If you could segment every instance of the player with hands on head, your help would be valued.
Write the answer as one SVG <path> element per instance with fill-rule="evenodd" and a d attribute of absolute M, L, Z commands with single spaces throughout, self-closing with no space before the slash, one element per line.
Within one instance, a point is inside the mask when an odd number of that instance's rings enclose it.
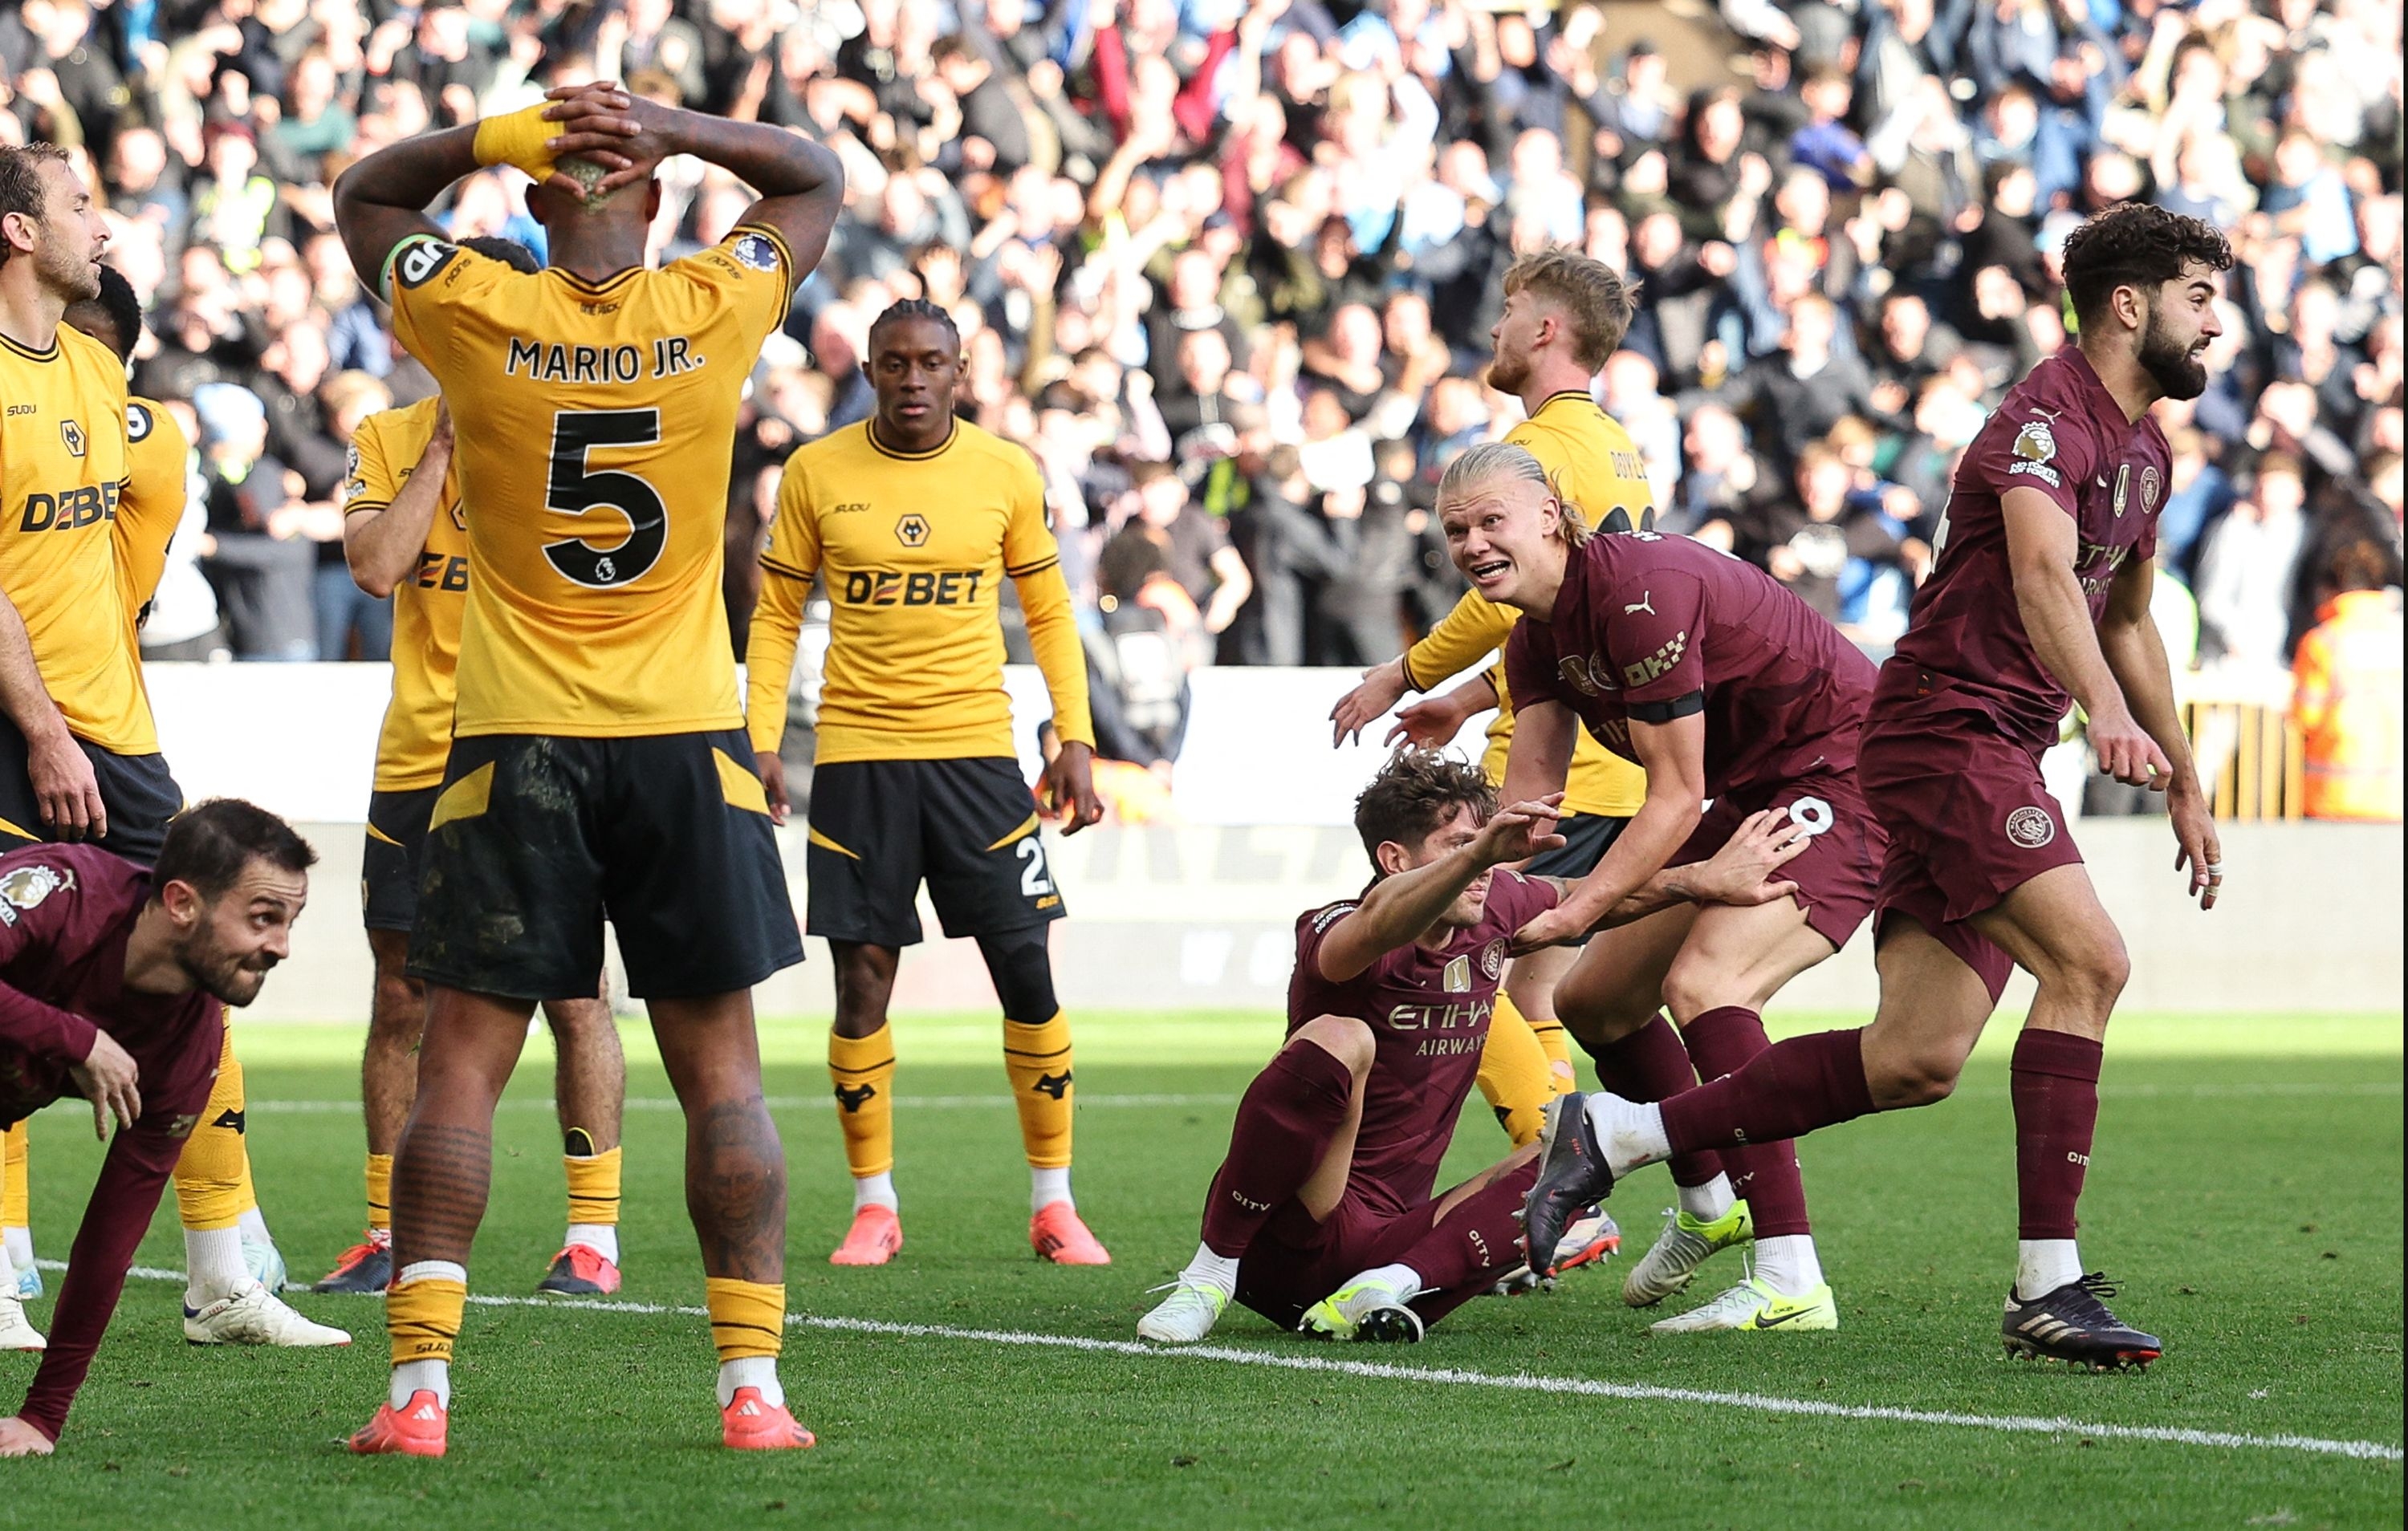
<path fill-rule="evenodd" d="M 2093 1155 L 2104 1035 L 2130 963 L 2040 769 L 2070 707 L 2082 707 L 2102 770 L 2164 791 L 2189 894 L 2212 909 L 2224 883 L 2218 839 L 2182 727 L 2163 646 L 2150 613 L 2157 526 L 2171 482 L 2171 450 L 2150 409 L 2160 398 L 2196 399 L 2209 383 L 2203 355 L 2217 334 L 2217 276 L 2233 263 L 2229 242 L 2210 224 L 2143 203 L 2100 212 L 2070 236 L 2062 260 L 2079 340 L 2042 362 L 2011 393 L 1965 452 L 1906 631 L 1884 667 L 1862 733 L 1857 776 L 1889 838 L 1879 888 L 1879 1009 L 1870 1027 L 1788 1038 L 1726 1077 L 1656 1106 L 1605 1095 L 1567 1102 L 1555 1152 L 1530 1201 L 1534 1230 L 1574 1214 L 1632 1169 L 1682 1152 L 1791 1137 L 1877 1111 L 1928 1105 L 1949 1095 L 2014 966 L 2034 973 L 2039 986 L 2011 1061 L 2019 1215 L 2015 1274 L 2004 1305 L 2001 1338 L 2010 1352 L 2100 1368 L 2146 1366 L 2162 1347 L 2105 1307 L 2114 1284 L 2082 1266 L 2074 1213 Z"/>
<path fill-rule="evenodd" d="M 494 1109 L 539 1001 L 593 997 L 607 916 L 686 1116 L 688 1205 L 701 1243 L 724 1445 L 751 1451 L 811 1445 L 787 1409 L 776 1368 L 784 1325 L 784 1154 L 763 1096 L 751 988 L 803 956 L 767 804 L 748 747 L 723 589 L 730 440 L 761 343 L 786 320 L 796 286 L 819 260 L 842 205 L 843 175 L 835 155 L 798 133 L 658 106 L 608 82 L 563 87 L 524 111 L 393 143 L 354 164 L 334 185 L 336 224 L 360 275 L 393 304 L 394 332 L 451 401 L 468 559 L 450 755 L 431 815 L 407 972 L 429 989 L 416 1095 L 393 1163 L 393 1279 L 385 1302 L 394 1366 L 385 1399 L 351 1450 L 438 1456 L 447 1450 L 452 1354 L 465 1311 L 469 1248 L 487 1204 Z M 455 181 L 496 163 L 529 173 L 528 209 L 547 229 L 551 265 L 527 274 L 450 241 L 424 210 Z M 647 268 L 649 231 L 660 209 L 659 163 L 686 154 L 728 171 L 760 193 L 720 242 L 656 270 Z"/>
<path fill-rule="evenodd" d="M 1004 1011 L 1004 1054 L 1031 1175 L 1031 1248 L 1054 1264 L 1103 1265 L 1110 1255 L 1079 1217 L 1069 1188 L 1075 1087 L 1070 1026 L 1055 996 L 1047 929 L 1066 913 L 1039 827 L 1050 814 L 1071 835 L 1099 820 L 1085 657 L 1046 512 L 1042 475 L 1028 451 L 955 416 L 963 347 L 953 317 L 925 300 L 904 300 L 872 322 L 864 370 L 877 396 L 873 417 L 799 448 L 786 463 L 748 644 L 748 729 L 774 815 L 789 811 L 780 747 L 804 603 L 815 579 L 825 586 L 832 610 L 810 804 L 806 932 L 827 939 L 837 970 L 837 1005 L 827 1058 L 855 1195 L 853 1222 L 832 1263 L 882 1266 L 903 1247 L 892 1148 L 896 1050 L 886 1014 L 902 949 L 923 938 L 915 900 L 924 880 L 948 937 L 975 937 Z M 1046 763 L 1035 803 L 1015 755 L 998 605 L 1004 579 L 1011 579 L 1051 699 L 1058 749 Z"/>

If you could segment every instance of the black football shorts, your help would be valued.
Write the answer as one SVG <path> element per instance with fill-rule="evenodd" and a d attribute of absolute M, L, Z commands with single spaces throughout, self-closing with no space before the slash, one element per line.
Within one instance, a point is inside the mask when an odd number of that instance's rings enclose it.
<path fill-rule="evenodd" d="M 815 767 L 810 808 L 807 931 L 830 939 L 901 949 L 924 938 L 915 899 L 924 880 L 947 937 L 972 937 L 1021 930 L 1063 917 L 1065 910 L 1048 862 L 1034 798 L 1016 761 L 1003 756 L 931 760 L 875 760 L 825 763 Z"/>
<path fill-rule="evenodd" d="M 79 738 L 76 741 L 93 766 L 108 823 L 108 833 L 96 846 L 146 867 L 156 862 L 169 821 L 183 809 L 183 795 L 160 752 L 133 756 L 118 755 Z M 61 839 L 60 836 L 43 823 L 29 775 L 29 754 L 26 740 L 11 720 L 0 715 L 0 851 Z"/>

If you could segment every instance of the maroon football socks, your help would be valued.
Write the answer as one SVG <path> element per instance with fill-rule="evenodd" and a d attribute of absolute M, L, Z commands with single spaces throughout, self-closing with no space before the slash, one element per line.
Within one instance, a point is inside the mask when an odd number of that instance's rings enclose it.
<path fill-rule="evenodd" d="M 1742 1148 L 1749 1144 L 1776 1142 L 1869 1114 L 1875 1109 L 1864 1073 L 1860 1029 L 1812 1034 L 1773 1044 L 1755 1055 L 1742 1068 L 1662 1102 L 1661 1116 L 1666 1140 L 1675 1152 Z"/>
<path fill-rule="evenodd" d="M 1665 1016 L 1658 1012 L 1645 1025 L 1617 1040 L 1589 1049 L 1601 1082 L 1607 1090 L 1635 1102 L 1661 1102 L 1697 1086 L 1701 1067 L 1693 1064 L 1692 1049 Z M 1710 1149 L 1676 1152 L 1669 1164 L 1676 1186 L 1703 1187 L 1727 1169 L 1723 1159 Z"/>
<path fill-rule="evenodd" d="M 1730 1173 L 1735 1193 L 1748 1201 L 1756 1236 L 1763 1238 L 1811 1232 L 1802 1179 L 1793 1142 L 1786 1139 L 1760 1142 L 1752 1133 L 1745 1147 L 1721 1150 L 1720 1158 Z M 1770 1047 L 1760 1016 L 1741 1007 L 1725 1007 L 1705 1011 L 1692 1021 L 1682 1036 L 1698 1074 L 1709 1081 L 1737 1074 Z"/>
<path fill-rule="evenodd" d="M 2076 1225 L 2075 1210 L 2089 1161 L 2099 1107 L 2098 1089 L 2103 1052 L 2101 1042 L 2066 1033 L 2028 1028 L 2021 1032 L 2011 1059 L 2011 1092 L 2015 1125 L 2020 1239 L 2074 1239 Z"/>

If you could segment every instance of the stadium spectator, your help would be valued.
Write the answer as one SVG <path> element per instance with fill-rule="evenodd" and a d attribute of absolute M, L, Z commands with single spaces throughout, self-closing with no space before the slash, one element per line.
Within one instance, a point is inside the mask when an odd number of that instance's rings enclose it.
<path fill-rule="evenodd" d="M 2300 641 L 2295 661 L 2293 717 L 2302 735 L 2306 765 L 2304 811 L 2310 818 L 2400 822 L 2403 805 L 2402 704 L 2403 623 L 2400 599 L 2392 561 L 2376 543 L 2360 539 L 2341 548 L 2319 579 L 2317 623 Z"/>
<path fill-rule="evenodd" d="M 1672 36 L 1631 36 L 1584 0 L 1526 14 L 1459 0 L 600 0 L 587 7 L 510 0 L 364 9 L 347 0 L 28 0 L 0 26 L 1 133 L 71 145 L 107 190 L 112 252 L 152 314 L 136 365 L 139 391 L 173 405 L 232 384 L 265 405 L 275 512 L 328 500 L 343 451 L 331 393 L 365 372 L 407 404 L 430 391 L 329 237 L 328 182 L 351 160 L 407 134 L 523 104 L 560 81 L 614 75 L 658 100 L 810 129 L 846 161 L 850 213 L 755 379 L 732 493 L 753 507 L 793 444 L 866 417 L 866 319 L 900 296 L 929 296 L 958 318 L 975 418 L 1039 451 L 1074 592 L 1132 508 L 1121 502 L 1135 464 L 1171 463 L 1248 579 L 1181 577 L 1228 637 L 1224 663 L 1339 662 L 1370 636 L 1328 619 L 1410 573 L 1381 646 L 1400 649 L 1444 561 L 1400 563 L 1354 500 L 1399 441 L 1426 483 L 1464 446 L 1509 430 L 1518 411 L 1476 382 L 1506 263 L 1545 241 L 1573 242 L 1641 281 L 1629 351 L 1608 389 L 1648 455 L 1666 524 L 1698 531 L 1790 482 L 1797 457 L 1850 415 L 1874 426 L 1880 475 L 1933 515 L 1955 454 L 2014 374 L 2062 341 L 2056 250 L 2075 215 L 2127 195 L 2212 219 L 2237 243 L 2218 388 L 2166 422 L 2197 434 L 2167 492 L 2175 575 L 2193 571 L 2263 454 L 2296 456 L 2309 550 L 2369 529 L 2396 542 L 2402 373 L 2399 22 L 2393 8 L 2354 0 L 2234 0 L 2186 7 L 1892 0 L 1789 7 L 1731 0 Z M 264 638 L 254 554 L 312 555 L 305 508 L 265 524 L 227 522 L 215 470 L 201 475 L 229 541 L 208 559 L 239 654 L 378 653 L 357 622 L 322 635 L 306 589 Z M 723 233 L 743 198 L 721 171 L 672 165 L 655 244 L 682 253 Z M 455 235 L 507 234 L 541 249 L 514 171 L 466 181 L 437 211 Z M 2240 594 L 2264 630 L 2303 631 L 2307 591 L 2258 579 Z M 1302 451 L 1308 492 L 1275 495 L 1278 449 Z M 1250 451 L 1226 451 L 1237 407 L 1262 409 Z M 1735 438 L 1707 401 L 1733 403 L 1756 427 Z M 1718 60 L 1747 48 L 1753 79 L 1725 83 Z"/>

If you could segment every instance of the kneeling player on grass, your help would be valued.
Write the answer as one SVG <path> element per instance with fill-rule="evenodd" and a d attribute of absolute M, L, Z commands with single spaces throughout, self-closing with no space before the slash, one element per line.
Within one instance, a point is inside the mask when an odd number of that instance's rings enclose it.
<path fill-rule="evenodd" d="M 2071 703 L 2080 702 L 2102 771 L 2163 792 L 2191 894 L 2212 909 L 2223 880 L 2218 838 L 2192 762 L 2151 608 L 2152 559 L 2171 451 L 2149 409 L 2159 398 L 2198 398 L 2209 381 L 2200 357 L 2216 335 L 2216 274 L 2231 266 L 2229 244 L 2213 226 L 2143 204 L 2101 212 L 2069 237 L 2062 265 L 2081 335 L 2014 389 L 1959 464 L 1935 558 L 1866 718 L 1859 768 L 1868 800 L 1890 833 L 1878 892 L 1879 1010 L 1870 1027 L 1788 1038 L 1715 1081 L 1655 1106 L 1607 1095 L 1565 1096 L 1528 1218 L 1535 1236 L 1609 1191 L 1617 1177 L 1677 1152 L 1789 1138 L 1879 1110 L 1924 1106 L 1948 1096 L 2014 965 L 2033 972 L 2039 988 L 2012 1059 L 2020 1243 L 2001 1333 L 2010 1352 L 2103 1368 L 2147 1366 L 2162 1346 L 2105 1308 L 2113 1285 L 2081 1266 L 2074 1212 L 2092 1152 L 2104 1032 L 2129 961 L 2044 784 L 2039 762 Z"/>
<path fill-rule="evenodd" d="M 0 1457 L 50 1453 L 113 1312 L 138 1243 L 210 1094 L 220 1054 L 224 1005 L 246 1006 L 257 995 L 268 971 L 288 954 L 290 928 L 305 904 L 314 851 L 283 821 L 246 802 L 222 798 L 202 804 L 171 822 L 151 871 L 89 846 L 38 846 L 0 857 L 0 1124 L 16 1122 L 57 1100 L 77 1095 L 91 1102 L 103 1138 L 112 1114 L 119 1123 L 70 1254 L 49 1347 L 20 1412 L 0 1422 Z M 16 1302 L 0 1297 L 0 1325 Z"/>
<path fill-rule="evenodd" d="M 1232 1297 L 1276 1323 L 1333 1338 L 1412 1341 L 1432 1323 L 1524 1264 L 1514 1209 L 1533 1177 L 1534 1146 L 1526 1146 L 1472 1180 L 1433 1198 L 1434 1180 L 1478 1069 L 1511 934 L 1555 905 L 1567 884 L 1495 868 L 1557 847 L 1555 796 L 1502 809 L 1478 767 L 1426 751 L 1397 755 L 1357 800 L 1354 822 L 1378 872 L 1366 894 L 1300 916 L 1287 1043 L 1240 1100 L 1228 1154 L 1207 1197 L 1202 1243 L 1168 1298 L 1139 1323 L 1140 1337 L 1176 1344 L 1205 1338 Z M 1806 841 L 1784 821 L 1757 815 L 1711 865 L 1665 874 L 1609 913 L 1623 921 L 1691 899 L 1758 904 L 1786 896 L 1794 885 L 1768 880 Z M 1558 1269 L 1596 1252 L 1557 1250 Z"/>

